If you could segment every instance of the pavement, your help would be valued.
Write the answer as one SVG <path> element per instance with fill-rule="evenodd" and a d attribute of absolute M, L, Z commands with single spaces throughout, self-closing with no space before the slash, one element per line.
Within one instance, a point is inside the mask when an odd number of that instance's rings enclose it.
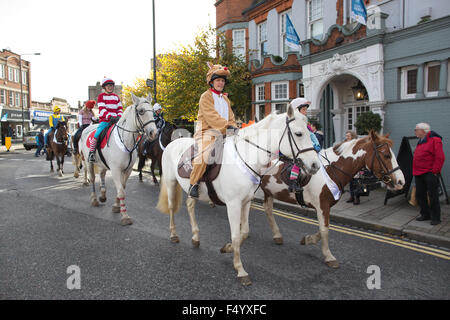
<path fill-rule="evenodd" d="M 25 149 L 22 142 L 15 142 L 17 143 L 12 143 L 10 148 L 9 152 L 13 152 L 19 150 L 23 150 Z M 7 152 L 7 148 L 3 145 L 0 145 L 0 153 L 2 153 Z M 34 148 L 34 152 L 36 151 Z M 31 150 L 30 151 L 31 153 Z"/>
<path fill-rule="evenodd" d="M 450 249 L 450 205 L 446 203 L 445 199 L 441 196 L 441 223 L 435 226 L 430 225 L 430 221 L 418 221 L 414 220 L 419 216 L 419 208 L 411 205 L 405 195 L 400 195 L 388 200 L 387 205 L 383 205 L 386 191 L 383 187 L 370 192 L 370 195 L 366 197 L 361 197 L 360 205 L 355 205 L 346 202 L 349 196 L 349 192 L 345 192 L 340 201 L 331 209 L 330 218 L 330 222 L 371 230 L 396 236 L 400 238 L 406 238 L 416 242 L 424 242 L 433 245 Z M 291 212 L 303 216 L 316 218 L 315 210 L 285 203 L 274 200 L 274 208 Z M 24 150 L 23 144 L 13 144 L 9 152 Z M 143 172 L 149 173 L 149 167 L 147 163 L 144 168 Z M 0 153 L 6 152 L 5 146 L 0 146 Z M 262 203 L 262 199 L 256 197 L 254 201 Z M 134 169 L 138 168 L 136 162 Z M 28 152 L 36 152 L 33 149 Z"/>

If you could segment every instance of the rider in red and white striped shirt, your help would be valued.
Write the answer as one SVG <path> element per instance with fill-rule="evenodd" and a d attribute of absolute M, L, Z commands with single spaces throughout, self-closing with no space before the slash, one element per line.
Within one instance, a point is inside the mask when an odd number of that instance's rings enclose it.
<path fill-rule="evenodd" d="M 95 151 L 98 138 L 100 134 L 108 125 L 111 120 L 117 121 L 122 115 L 123 109 L 119 96 L 113 92 L 115 84 L 113 80 L 105 77 L 102 81 L 102 86 L 105 91 L 99 95 L 97 100 L 97 104 L 99 108 L 99 119 L 100 123 L 97 129 L 93 139 L 91 141 L 90 146 L 89 161 L 94 163 L 95 159 Z"/>

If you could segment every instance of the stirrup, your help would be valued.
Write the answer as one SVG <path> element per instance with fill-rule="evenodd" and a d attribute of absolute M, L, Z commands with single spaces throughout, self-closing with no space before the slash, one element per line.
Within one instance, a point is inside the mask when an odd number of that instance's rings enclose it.
<path fill-rule="evenodd" d="M 95 151 L 90 151 L 88 157 L 88 162 L 95 162 L 96 158 L 95 160 Z"/>

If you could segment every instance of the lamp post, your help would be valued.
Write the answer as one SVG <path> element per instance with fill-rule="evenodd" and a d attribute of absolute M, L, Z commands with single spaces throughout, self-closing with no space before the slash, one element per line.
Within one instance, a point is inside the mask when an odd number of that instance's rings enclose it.
<path fill-rule="evenodd" d="M 20 58 L 24 55 L 40 55 L 40 53 L 31 53 L 29 54 L 25 54 L 19 55 L 19 69 L 20 77 L 19 75 L 20 87 L 21 94 L 20 97 L 21 101 L 22 119 L 22 141 L 24 141 L 24 107 L 23 88 L 22 69 L 22 58 Z M 29 88 L 29 84 L 28 82 L 28 86 Z M 28 92 L 30 93 L 29 89 Z"/>
<path fill-rule="evenodd" d="M 154 99 L 155 103 L 157 102 L 156 93 L 157 95 L 156 80 L 156 50 L 155 31 L 155 0 L 152 0 L 152 4 L 153 20 L 153 58 L 154 56 L 153 63 L 153 78 L 154 84 L 153 82 L 154 95 Z"/>

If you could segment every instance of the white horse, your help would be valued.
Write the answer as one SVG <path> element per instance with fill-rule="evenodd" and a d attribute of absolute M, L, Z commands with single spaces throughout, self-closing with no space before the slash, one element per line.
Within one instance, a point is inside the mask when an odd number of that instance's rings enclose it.
<path fill-rule="evenodd" d="M 405 179 L 394 154 L 391 149 L 392 141 L 388 139 L 388 135 L 381 136 L 371 131 L 369 136 L 345 142 L 335 147 L 320 151 L 320 156 L 324 165 L 329 176 L 335 184 L 336 195 L 333 195 L 330 189 L 327 185 L 326 176 L 320 172 L 312 176 L 310 180 L 303 188 L 304 203 L 316 210 L 319 227 L 319 232 L 306 236 L 301 241 L 301 245 L 314 244 L 321 241 L 321 249 L 327 265 L 332 268 L 336 268 L 340 265 L 330 251 L 328 243 L 330 209 L 338 202 L 339 192 L 350 182 L 357 172 L 366 166 L 380 180 L 386 183 L 387 187 L 392 190 L 400 190 L 404 187 Z M 288 191 L 288 186 L 280 179 L 281 169 L 278 165 L 276 174 L 264 177 L 261 188 L 264 193 L 264 208 L 272 230 L 274 241 L 278 244 L 282 244 L 282 236 L 273 216 L 273 199 L 293 204 L 298 204 L 295 194 Z"/>
<path fill-rule="evenodd" d="M 233 263 L 239 279 L 243 285 L 251 285 L 250 277 L 244 269 L 240 256 L 240 245 L 248 236 L 249 231 L 248 218 L 251 201 L 258 186 L 258 182 L 252 181 L 249 175 L 252 169 L 260 177 L 252 176 L 256 179 L 261 177 L 270 161 L 281 151 L 286 157 L 297 158 L 301 152 L 303 161 L 302 166 L 307 172 L 313 174 L 320 168 L 316 152 L 314 150 L 306 124 L 308 119 L 289 104 L 287 113 L 277 115 L 271 114 L 259 122 L 240 131 L 238 136 L 226 137 L 221 170 L 217 177 L 212 183 L 220 200 L 226 204 L 231 233 L 231 243 L 226 243 L 220 252 L 225 253 L 234 253 Z M 179 242 L 175 227 L 174 215 L 179 209 L 183 198 L 182 189 L 187 193 L 190 186 L 189 179 L 181 178 L 177 170 L 179 161 L 183 153 L 194 144 L 194 139 L 188 138 L 181 138 L 172 142 L 167 146 L 162 158 L 163 175 L 161 179 L 161 189 L 157 208 L 161 211 L 170 215 L 170 230 L 172 242 Z M 199 245 L 199 230 L 195 216 L 195 199 L 188 197 L 187 204 L 193 236 L 191 241 L 195 247 Z M 199 200 L 208 201 L 207 189 L 203 181 L 199 187 Z M 240 168 L 249 168 L 247 173 Z M 243 162 L 235 162 L 240 158 Z"/>
<path fill-rule="evenodd" d="M 98 199 L 102 202 L 106 202 L 106 191 L 105 176 L 109 166 L 117 191 L 117 195 L 112 210 L 115 213 L 122 213 L 121 224 L 126 225 L 132 224 L 132 220 L 127 214 L 125 203 L 125 191 L 126 183 L 132 171 L 132 167 L 137 159 L 137 153 L 136 148 L 140 138 L 144 133 L 152 139 L 156 137 L 157 129 L 154 121 L 153 114 L 152 99 L 150 95 L 146 98 L 139 98 L 132 94 L 133 104 L 124 111 L 122 116 L 112 130 L 107 144 L 101 150 L 105 160 L 106 164 L 101 160 L 97 149 L 95 163 L 87 162 L 89 151 L 89 146 L 88 138 L 99 125 L 91 125 L 84 130 L 79 141 L 79 150 L 85 166 L 89 173 L 89 180 L 92 186 L 91 201 L 92 206 L 98 206 L 97 196 L 95 190 L 95 174 L 94 167 L 100 168 L 101 188 L 101 197 Z"/>

